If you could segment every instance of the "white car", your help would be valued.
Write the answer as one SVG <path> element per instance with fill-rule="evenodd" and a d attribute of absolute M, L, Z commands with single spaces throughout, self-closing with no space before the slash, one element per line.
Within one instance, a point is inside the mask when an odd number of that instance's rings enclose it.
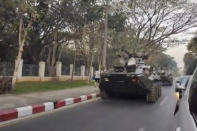
<path fill-rule="evenodd" d="M 178 77 L 176 81 L 175 87 L 175 91 L 178 92 L 183 93 L 181 92 L 185 91 L 188 84 L 189 80 L 191 76 L 190 75 L 186 75 L 184 76 Z"/>
<path fill-rule="evenodd" d="M 186 85 L 184 88 L 185 91 L 181 92 L 182 94 L 180 98 L 178 99 L 174 114 L 174 118 L 173 131 L 197 131 L 197 125 L 196 127 L 197 117 L 197 101 L 196 103 L 197 97 L 197 67 L 193 75 L 194 76 L 189 77 L 187 76 L 188 79 L 186 83 L 188 83 L 183 85 L 183 86 Z M 181 79 L 180 77 L 179 81 Z M 182 88 L 184 87 L 180 87 Z"/>

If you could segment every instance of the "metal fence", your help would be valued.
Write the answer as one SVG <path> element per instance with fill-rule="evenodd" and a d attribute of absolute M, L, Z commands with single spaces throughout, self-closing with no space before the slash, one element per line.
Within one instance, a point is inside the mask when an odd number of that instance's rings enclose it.
<path fill-rule="evenodd" d="M 75 67 L 74 77 L 75 76 L 81 76 L 81 68 L 79 67 Z"/>
<path fill-rule="evenodd" d="M 0 62 L 0 76 L 12 76 L 13 75 L 14 69 L 15 64 L 13 63 L 4 62 Z"/>
<path fill-rule="evenodd" d="M 62 75 L 70 75 L 70 67 L 68 66 L 62 66 Z"/>
<path fill-rule="evenodd" d="M 89 71 L 86 67 L 85 74 L 85 76 L 88 76 L 89 75 Z"/>
<path fill-rule="evenodd" d="M 23 64 L 22 69 L 22 76 L 39 76 L 39 65 L 37 64 Z M 4 62 L 0 62 L 0 76 L 11 76 L 13 75 L 15 63 Z M 45 76 L 54 77 L 56 76 L 56 66 L 46 66 L 45 69 Z M 70 75 L 70 66 L 66 66 L 62 65 L 62 75 Z M 81 76 L 81 66 L 77 66 L 76 68 L 75 66 L 74 76 Z M 85 68 L 85 76 L 88 76 L 88 68 Z"/>
<path fill-rule="evenodd" d="M 56 75 L 56 67 L 54 66 L 46 66 L 45 71 L 45 76 L 55 77 Z"/>
<path fill-rule="evenodd" d="M 22 75 L 23 76 L 38 76 L 39 72 L 38 74 L 39 70 L 39 66 L 38 65 L 30 64 L 23 64 Z"/>

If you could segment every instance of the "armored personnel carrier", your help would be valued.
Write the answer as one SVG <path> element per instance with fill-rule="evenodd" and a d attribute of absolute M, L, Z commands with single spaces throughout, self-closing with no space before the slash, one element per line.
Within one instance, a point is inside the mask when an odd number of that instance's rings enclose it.
<path fill-rule="evenodd" d="M 172 86 L 173 82 L 173 77 L 171 73 L 169 73 L 169 71 L 165 68 L 161 69 L 161 70 L 159 74 L 161 79 L 162 85 L 167 86 Z"/>
<path fill-rule="evenodd" d="M 100 93 L 102 99 L 106 99 L 114 95 L 119 95 L 140 96 L 146 96 L 146 101 L 149 103 L 154 103 L 158 100 L 161 95 L 161 88 L 159 85 L 155 84 L 154 85 L 154 81 L 149 79 L 150 72 L 149 71 L 149 66 L 146 65 L 144 61 L 147 59 L 147 56 L 141 56 L 133 55 L 124 52 L 123 54 L 119 55 L 119 64 L 114 65 L 113 69 L 108 70 L 101 73 L 101 77 L 99 85 Z"/>

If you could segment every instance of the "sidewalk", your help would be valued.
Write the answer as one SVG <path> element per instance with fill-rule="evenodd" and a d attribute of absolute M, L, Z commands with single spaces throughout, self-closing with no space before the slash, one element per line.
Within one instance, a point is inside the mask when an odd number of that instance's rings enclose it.
<path fill-rule="evenodd" d="M 44 92 L 40 92 L 25 94 L 16 95 L 14 94 L 10 94 L 0 95 L 0 111 L 2 110 L 11 109 L 15 108 L 20 107 L 37 104 L 40 104 L 46 102 L 52 102 L 63 99 L 71 97 L 77 97 L 81 95 L 86 95 L 92 93 L 98 93 L 98 90 L 99 89 L 92 86 L 90 87 L 85 87 L 77 88 L 67 89 L 55 91 Z"/>

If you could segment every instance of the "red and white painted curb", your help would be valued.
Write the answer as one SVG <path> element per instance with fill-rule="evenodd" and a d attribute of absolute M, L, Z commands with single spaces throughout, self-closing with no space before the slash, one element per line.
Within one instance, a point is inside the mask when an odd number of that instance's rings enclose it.
<path fill-rule="evenodd" d="M 39 113 L 44 112 L 51 111 L 55 109 L 71 105 L 85 101 L 99 97 L 99 94 L 98 94 L 92 93 L 94 94 L 87 95 L 83 95 L 79 97 L 73 98 L 69 98 L 55 102 L 49 102 L 37 105 L 21 107 L 14 109 L 10 110 L 0 111 L 0 122 L 6 121 L 14 119 L 28 116 Z"/>

